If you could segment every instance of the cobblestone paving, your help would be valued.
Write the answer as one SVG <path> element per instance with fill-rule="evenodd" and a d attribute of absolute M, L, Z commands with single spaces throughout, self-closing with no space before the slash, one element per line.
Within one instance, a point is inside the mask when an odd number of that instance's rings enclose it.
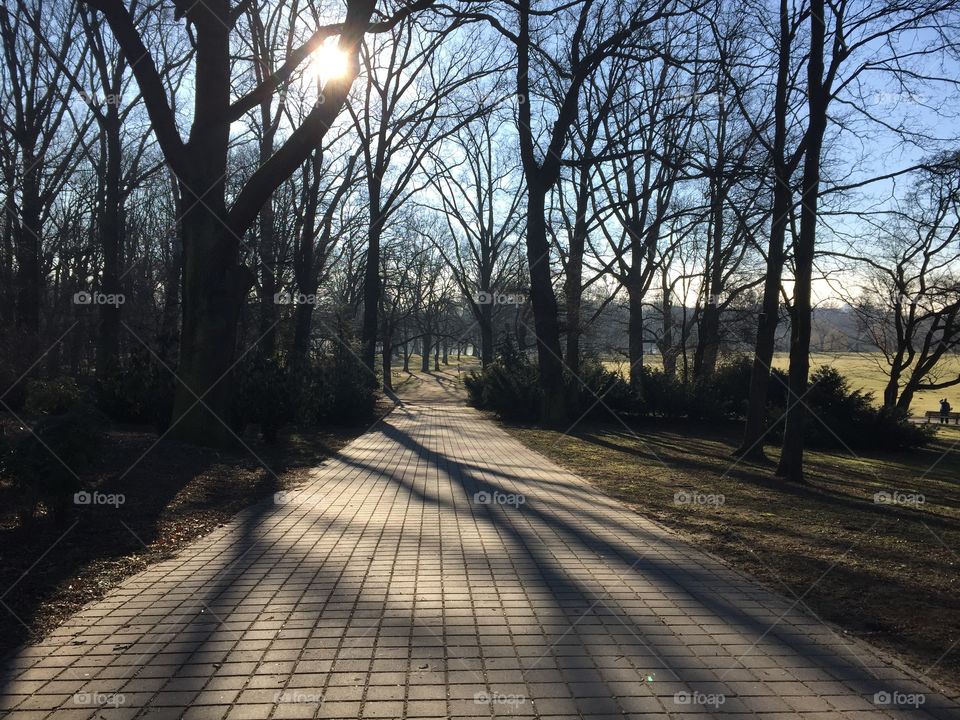
<path fill-rule="evenodd" d="M 799 609 L 798 601 L 773 594 L 608 498 L 520 444 L 472 410 L 452 405 L 407 404 L 312 473 L 310 484 L 248 511 L 172 560 L 153 566 L 86 608 L 41 644 L 25 648 L 4 664 L 0 712 L 12 718 L 392 718 L 843 718 L 960 718 L 956 703 L 925 688 L 860 644 L 851 643 Z"/>

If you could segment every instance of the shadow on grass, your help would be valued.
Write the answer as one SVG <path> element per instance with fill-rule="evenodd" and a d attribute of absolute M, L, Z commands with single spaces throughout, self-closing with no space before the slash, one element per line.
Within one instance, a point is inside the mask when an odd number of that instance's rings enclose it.
<path fill-rule="evenodd" d="M 956 496 L 958 460 L 949 454 L 932 472 L 926 472 L 948 446 L 902 453 L 874 453 L 855 458 L 819 451 L 808 452 L 808 484 L 787 483 L 772 477 L 772 468 L 737 462 L 730 455 L 739 435 L 708 429 L 670 425 L 654 436 L 647 427 L 636 427 L 637 438 L 621 426 L 587 425 L 565 437 L 535 428 L 510 427 L 511 432 L 532 447 L 596 483 L 604 491 L 691 538 L 700 545 L 771 584 L 776 590 L 802 596 L 815 612 L 911 659 L 920 668 L 935 666 L 935 675 L 956 686 L 960 677 L 960 657 L 952 651 L 960 636 L 960 604 L 956 590 L 957 548 L 960 544 L 960 499 Z M 724 495 L 726 503 L 718 509 L 677 504 L 673 493 L 683 490 Z M 927 503 L 917 506 L 875 504 L 873 493 L 895 490 L 925 494 Z"/>

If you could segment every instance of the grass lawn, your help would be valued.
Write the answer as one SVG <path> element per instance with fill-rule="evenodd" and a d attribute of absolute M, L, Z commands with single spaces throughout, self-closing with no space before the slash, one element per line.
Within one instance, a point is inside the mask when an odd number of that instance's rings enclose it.
<path fill-rule="evenodd" d="M 878 353 L 811 353 L 811 372 L 822 365 L 828 365 L 836 368 L 849 379 L 853 388 L 861 388 L 874 393 L 875 400 L 879 405 L 887 379 L 887 369 L 882 356 Z M 915 395 L 911 409 L 913 415 L 922 416 L 926 410 L 939 410 L 939 399 L 946 397 L 956 411 L 960 411 L 960 384 L 943 390 L 920 392 Z M 960 356 L 948 354 L 937 368 L 937 380 L 941 381 L 960 375 Z M 616 370 L 626 375 L 628 364 L 621 360 L 608 360 L 603 363 L 608 369 Z M 777 353 L 774 358 L 773 366 L 787 371 L 789 363 L 789 357 L 787 353 Z M 659 355 L 651 355 L 646 365 L 656 368 L 661 367 Z"/>
<path fill-rule="evenodd" d="M 519 426 L 506 427 L 521 441 L 593 482 L 597 487 L 661 523 L 812 610 L 818 616 L 903 657 L 917 669 L 946 684 L 960 687 L 960 430 L 945 429 L 930 448 L 905 454 L 873 454 L 860 458 L 812 451 L 808 455 L 809 484 L 801 486 L 773 480 L 771 467 L 737 463 L 730 455 L 739 438 L 739 426 L 712 427 L 652 421 L 628 429 L 620 424 L 581 426 L 570 434 Z M 926 502 L 912 506 L 876 504 L 875 492 L 922 493 Z M 724 496 L 723 505 L 680 504 L 674 494 L 696 492 Z"/>

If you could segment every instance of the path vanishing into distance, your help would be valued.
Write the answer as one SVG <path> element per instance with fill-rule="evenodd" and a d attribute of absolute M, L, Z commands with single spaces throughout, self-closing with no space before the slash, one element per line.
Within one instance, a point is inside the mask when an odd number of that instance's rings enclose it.
<path fill-rule="evenodd" d="M 318 468 L 302 487 L 252 508 L 172 558 L 134 576 L 71 619 L 40 644 L 27 647 L 4 661 L 0 714 L 12 718 L 250 718 L 696 718 L 960 718 L 957 703 L 928 689 L 862 643 L 851 641 L 804 612 L 801 600 L 778 596 L 608 497 L 515 440 L 477 412 L 462 405 L 450 374 L 420 377 L 402 406 Z"/>

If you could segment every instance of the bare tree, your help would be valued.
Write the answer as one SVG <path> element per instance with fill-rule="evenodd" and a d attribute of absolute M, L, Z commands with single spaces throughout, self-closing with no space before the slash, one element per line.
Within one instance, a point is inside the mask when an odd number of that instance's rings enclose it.
<path fill-rule="evenodd" d="M 77 7 L 52 5 L 32 11 L 19 4 L 14 7 L 4 4 L 0 9 L 0 39 L 3 54 L 2 73 L 3 110 L 0 119 L 4 147 L 5 221 L 11 260 L 15 260 L 15 269 L 10 272 L 14 290 L 13 307 L 4 314 L 16 331 L 20 372 L 25 371 L 40 358 L 41 311 L 44 306 L 44 256 L 45 220 L 79 159 L 80 135 L 71 136 L 62 132 L 67 116 L 70 87 L 67 66 L 76 73 L 83 60 L 84 50 L 75 34 L 64 31 L 50 53 L 34 37 L 34 29 L 42 23 L 51 28 L 69 28 L 79 21 Z"/>
<path fill-rule="evenodd" d="M 666 232 L 670 225 L 673 197 L 679 183 L 686 175 L 684 157 L 695 123 L 695 95 L 688 94 L 673 63 L 663 60 L 636 65 L 635 80 L 624 84 L 621 99 L 607 123 L 606 134 L 616 152 L 615 160 L 600 166 L 599 175 L 604 194 L 606 217 L 613 221 L 601 223 L 600 227 L 613 255 L 610 270 L 626 290 L 628 306 L 628 350 L 630 381 L 635 388 L 640 388 L 644 358 L 644 309 L 649 289 L 658 272 L 658 262 L 664 251 L 660 243 L 677 243 L 680 238 Z M 669 45 L 669 37 L 662 41 Z"/>
<path fill-rule="evenodd" d="M 800 198 L 800 229 L 794 243 L 794 284 L 791 323 L 789 398 L 783 444 L 776 475 L 795 481 L 803 481 L 803 450 L 807 412 L 802 400 L 807 390 L 811 328 L 811 283 L 816 244 L 821 185 L 823 144 L 828 125 L 830 104 L 849 87 L 856 87 L 862 76 L 879 67 L 892 79 L 906 86 L 916 77 L 912 64 L 919 58 L 942 55 L 944 47 L 943 37 L 936 33 L 919 47 L 913 38 L 919 28 L 928 29 L 955 12 L 958 6 L 956 0 L 889 0 L 862 8 L 843 3 L 829 5 L 823 0 L 811 0 L 809 46 L 806 68 L 806 114 L 802 186 Z"/>
<path fill-rule="evenodd" d="M 186 22 L 195 48 L 193 114 L 188 138 L 185 142 L 155 59 L 147 46 L 151 21 L 157 21 L 160 8 L 135 15 L 119 0 L 84 0 L 104 15 L 130 64 L 162 152 L 178 182 L 183 210 L 179 223 L 183 250 L 183 309 L 174 432 L 177 436 L 194 442 L 220 444 L 232 442 L 229 428 L 222 419 L 230 401 L 229 383 L 224 382 L 236 358 L 236 330 L 241 304 L 254 280 L 250 270 L 238 259 L 241 240 L 270 196 L 314 151 L 340 112 L 357 72 L 359 48 L 366 31 L 389 29 L 425 2 L 404 4 L 392 18 L 372 23 L 374 0 L 348 0 L 344 21 L 317 27 L 299 44 L 289 46 L 285 59 L 244 94 L 233 98 L 233 36 L 247 3 L 232 7 L 229 0 L 208 0 L 202 3 L 175 2 L 175 18 Z M 227 193 L 228 160 L 231 124 L 264 102 L 295 77 L 297 71 L 328 37 L 339 36 L 338 47 L 348 65 L 342 77 L 330 78 L 309 112 L 231 198 Z"/>
<path fill-rule="evenodd" d="M 503 139 L 501 133 L 503 122 L 490 113 L 467 125 L 441 145 L 433 157 L 431 180 L 437 194 L 437 205 L 432 207 L 443 216 L 450 238 L 449 245 L 438 241 L 437 248 L 443 255 L 480 331 L 481 363 L 487 366 L 494 358 L 494 318 L 500 308 L 496 299 L 508 291 L 514 265 L 513 260 L 518 248 L 517 239 L 521 217 L 519 211 L 522 198 L 522 187 L 518 181 L 516 163 L 497 150 Z"/>
<path fill-rule="evenodd" d="M 670 0 L 624 4 L 604 1 L 582 0 L 546 11 L 529 0 L 508 3 L 509 21 L 493 12 L 479 12 L 474 15 L 483 18 L 516 48 L 516 129 L 519 140 L 521 162 L 527 193 L 526 218 L 526 241 L 542 397 L 541 416 L 548 422 L 559 422 L 568 414 L 557 300 L 552 284 L 550 235 L 547 214 L 547 196 L 559 180 L 572 127 L 580 117 L 581 94 L 588 79 L 617 53 L 652 54 L 646 46 L 648 30 L 664 19 L 689 10 Z M 516 17 L 516 30 L 509 28 Z"/>
<path fill-rule="evenodd" d="M 773 30 L 766 30 L 763 8 L 757 8 L 761 20 L 756 34 L 769 37 L 773 46 L 772 55 L 775 59 L 772 68 L 773 82 L 771 107 L 749 107 L 745 91 L 733 67 L 763 67 L 763 57 L 734 58 L 721 53 L 721 67 L 735 91 L 737 103 L 755 136 L 767 151 L 772 199 L 769 238 L 767 246 L 762 305 L 759 315 L 750 386 L 749 403 L 743 441 L 735 454 L 756 459 L 764 458 L 762 441 L 765 434 L 767 393 L 779 320 L 786 233 L 793 205 L 793 176 L 803 155 L 803 144 L 798 140 L 793 149 L 788 149 L 790 124 L 795 115 L 795 95 L 792 84 L 796 63 L 794 52 L 798 34 L 808 13 L 805 7 L 793 13 L 787 0 L 780 0 Z M 722 50 L 727 47 L 724 35 L 714 24 L 718 47 Z M 772 139 L 766 132 L 772 125 Z"/>
<path fill-rule="evenodd" d="M 923 175 L 895 210 L 879 216 L 879 222 L 871 222 L 865 230 L 874 230 L 879 236 L 878 246 L 868 255 L 851 250 L 850 254 L 864 270 L 865 284 L 859 296 L 848 298 L 869 341 L 882 354 L 888 379 L 883 394 L 883 407 L 907 413 L 917 392 L 942 389 L 960 384 L 960 376 L 943 376 L 938 370 L 941 359 L 960 348 L 960 250 L 960 179 L 957 156 L 953 155 L 938 163 Z"/>
<path fill-rule="evenodd" d="M 490 72 L 468 36 L 463 20 L 424 22 L 412 17 L 395 27 L 391 33 L 376 37 L 362 47 L 361 59 L 366 73 L 362 98 L 348 106 L 362 146 L 369 207 L 369 233 L 364 284 L 364 305 L 361 336 L 363 361 L 372 372 L 375 368 L 378 317 L 380 305 L 381 265 L 379 257 L 381 238 L 394 214 L 426 181 L 419 176 L 424 161 L 441 141 L 487 110 L 469 91 L 470 85 Z"/>

